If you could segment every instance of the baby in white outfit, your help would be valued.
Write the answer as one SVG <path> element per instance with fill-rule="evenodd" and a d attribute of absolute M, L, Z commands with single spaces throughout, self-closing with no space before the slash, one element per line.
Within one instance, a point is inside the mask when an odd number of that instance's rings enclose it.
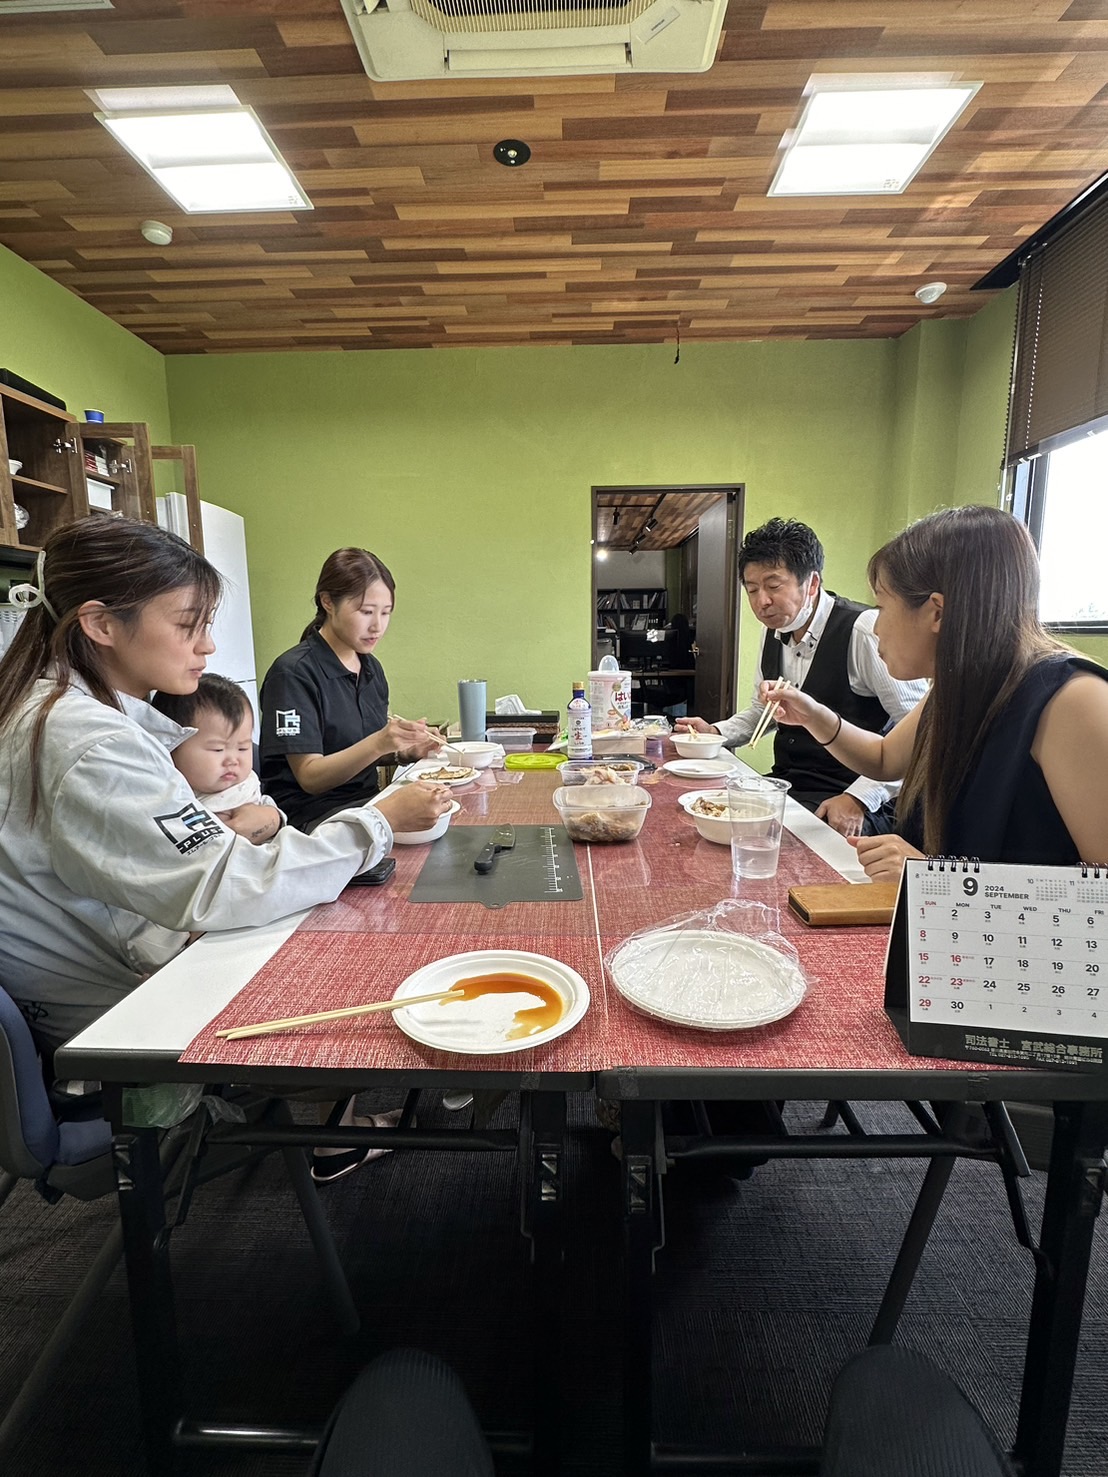
<path fill-rule="evenodd" d="M 257 845 L 271 839 L 285 819 L 271 800 L 261 794 L 259 778 L 253 769 L 253 714 L 246 693 L 232 681 L 216 674 L 204 673 L 194 693 L 185 695 L 154 693 L 152 704 L 180 725 L 197 730 L 172 751 L 173 763 L 191 786 L 198 802 L 224 825 Z"/>

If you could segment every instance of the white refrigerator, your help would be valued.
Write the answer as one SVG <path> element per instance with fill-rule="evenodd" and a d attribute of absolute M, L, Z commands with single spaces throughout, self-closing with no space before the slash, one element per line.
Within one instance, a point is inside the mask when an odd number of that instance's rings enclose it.
<path fill-rule="evenodd" d="M 209 670 L 229 678 L 242 686 L 249 696 L 255 716 L 254 737 L 258 739 L 258 700 L 244 521 L 241 516 L 221 507 L 202 501 L 200 505 L 205 556 L 223 576 L 224 592 L 215 616 L 212 633 L 216 648 L 208 663 Z M 164 527 L 186 539 L 188 535 L 187 505 L 183 494 L 172 493 L 157 499 L 158 521 Z"/>

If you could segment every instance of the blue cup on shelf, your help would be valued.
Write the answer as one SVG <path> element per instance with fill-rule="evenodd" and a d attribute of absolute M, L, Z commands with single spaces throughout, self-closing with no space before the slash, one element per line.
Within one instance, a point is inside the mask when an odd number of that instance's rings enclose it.
<path fill-rule="evenodd" d="M 103 411 L 102 410 L 86 410 L 83 412 L 86 423 L 103 423 L 105 419 Z"/>

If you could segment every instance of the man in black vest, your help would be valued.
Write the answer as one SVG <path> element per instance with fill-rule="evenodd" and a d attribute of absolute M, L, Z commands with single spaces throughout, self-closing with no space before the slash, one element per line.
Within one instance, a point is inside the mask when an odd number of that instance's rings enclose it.
<path fill-rule="evenodd" d="M 762 681 L 783 677 L 844 715 L 845 721 L 878 733 L 910 711 L 928 690 L 926 682 L 895 682 L 878 655 L 874 610 L 826 591 L 822 588 L 823 548 L 812 529 L 800 522 L 775 518 L 746 536 L 739 552 L 739 575 L 753 613 L 773 637 L 763 636 L 753 703 L 748 708 L 713 726 L 697 717 L 677 720 L 677 727 L 722 734 L 728 747 L 737 748 L 750 739 L 763 708 L 756 695 Z M 844 836 L 888 833 L 894 826 L 893 796 L 897 788 L 861 778 L 838 762 L 804 730 L 790 725 L 775 731 L 773 775 L 791 782 L 790 795 Z"/>

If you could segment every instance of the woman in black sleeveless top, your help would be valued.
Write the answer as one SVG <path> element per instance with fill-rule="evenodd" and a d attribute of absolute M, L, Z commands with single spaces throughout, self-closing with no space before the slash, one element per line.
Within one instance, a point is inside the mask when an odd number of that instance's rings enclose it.
<path fill-rule="evenodd" d="M 904 779 L 898 809 L 900 835 L 858 838 L 859 857 L 872 880 L 897 880 L 905 857 L 932 855 L 974 856 L 988 861 L 1046 865 L 1108 860 L 1108 672 L 1050 638 L 1038 619 L 1039 559 L 1024 525 L 998 509 L 971 506 L 934 513 L 905 530 L 872 556 L 868 570 L 879 612 L 876 627 L 880 653 L 895 679 L 931 678 L 930 694 L 887 735 L 878 736 L 844 723 L 838 715 L 797 691 L 768 696 L 782 704 L 777 722 L 801 724 L 841 762 L 874 780 Z"/>

